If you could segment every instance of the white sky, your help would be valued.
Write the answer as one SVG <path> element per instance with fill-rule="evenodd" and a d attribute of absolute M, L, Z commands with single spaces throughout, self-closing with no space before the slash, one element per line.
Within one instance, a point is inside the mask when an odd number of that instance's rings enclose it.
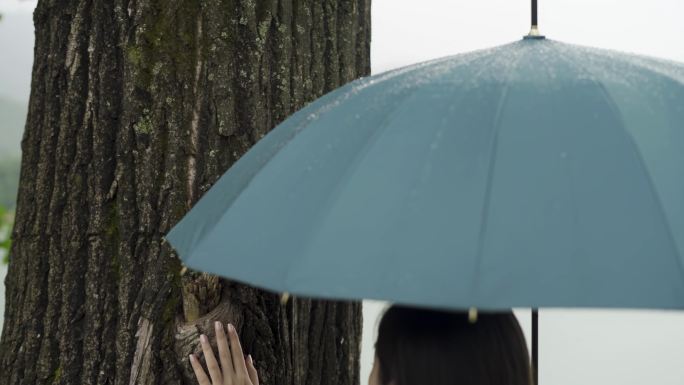
<path fill-rule="evenodd" d="M 457 53 L 503 44 L 517 40 L 529 31 L 530 19 L 530 0 L 372 0 L 372 31 L 371 62 L 375 73 L 399 66 Z M 650 55 L 684 62 L 684 0 L 539 0 L 539 23 L 541 32 L 549 38 L 566 42 Z"/>
<path fill-rule="evenodd" d="M 547 310 L 540 313 L 540 385 L 587 385 L 596 384 L 645 385 L 684 385 L 684 312 L 667 312 L 584 310 Z M 417 62 L 507 43 L 518 40 L 530 30 L 530 0 L 373 0 L 371 59 L 373 74 Z M 542 34 L 552 39 L 573 43 L 642 54 L 684 62 L 684 0 L 539 0 L 539 23 Z M 374 333 L 377 317 L 384 304 L 376 302 L 365 302 L 361 384 L 365 384 L 372 364 Z M 517 314 L 525 331 L 530 332 L 529 311 L 519 310 Z"/>
<path fill-rule="evenodd" d="M 641 385 L 645 384 L 684 385 L 684 313 L 626 311 L 549 310 L 540 313 L 540 384 L 545 385 L 581 385 L 600 384 Z M 426 60 L 515 41 L 529 31 L 529 0 L 373 0 L 371 58 L 374 73 Z M 574 43 L 650 55 L 684 62 L 684 0 L 540 0 L 539 21 L 541 32 L 549 38 Z M 372 361 L 373 332 L 382 303 L 366 302 L 365 309 L 361 383 L 365 385 Z M 0 12 L 9 18 L 14 13 L 30 13 L 35 5 L 33 0 L 0 0 Z M 529 313 L 518 311 L 524 329 L 529 329 Z M 2 47 L 3 55 L 0 60 L 9 57 L 7 47 Z M 4 268 L 0 268 L 0 275 L 4 275 Z"/>
<path fill-rule="evenodd" d="M 0 0 L 0 13 L 4 13 L 25 12 L 31 13 L 37 4 L 37 0 Z"/>

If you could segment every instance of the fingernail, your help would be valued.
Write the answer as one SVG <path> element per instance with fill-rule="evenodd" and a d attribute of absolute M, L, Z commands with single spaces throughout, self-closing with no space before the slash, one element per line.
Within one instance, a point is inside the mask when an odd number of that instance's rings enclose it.
<path fill-rule="evenodd" d="M 233 325 L 229 323 L 228 326 L 229 331 L 231 332 L 235 332 L 235 329 Z"/>
<path fill-rule="evenodd" d="M 192 361 L 196 360 L 195 359 L 194 355 L 192 354 L 189 355 L 189 360 Z"/>
<path fill-rule="evenodd" d="M 206 335 L 202 334 L 200 337 L 201 342 L 203 343 L 207 343 L 208 341 Z"/>
<path fill-rule="evenodd" d="M 253 365 L 253 361 L 254 363 L 252 356 L 250 355 L 248 355 L 248 359 L 251 365 Z"/>
<path fill-rule="evenodd" d="M 221 322 L 217 321 L 215 323 L 215 328 L 218 332 L 219 330 L 221 331 L 223 330 Z"/>

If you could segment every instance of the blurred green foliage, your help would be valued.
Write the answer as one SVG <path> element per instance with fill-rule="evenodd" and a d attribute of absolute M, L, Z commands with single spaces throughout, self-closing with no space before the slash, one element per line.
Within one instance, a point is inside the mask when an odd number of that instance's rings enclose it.
<path fill-rule="evenodd" d="M 7 264 L 9 261 L 9 252 L 11 245 L 11 231 L 14 217 L 12 212 L 9 211 L 2 206 L 0 206 L 0 255 L 2 258 L 2 263 Z"/>

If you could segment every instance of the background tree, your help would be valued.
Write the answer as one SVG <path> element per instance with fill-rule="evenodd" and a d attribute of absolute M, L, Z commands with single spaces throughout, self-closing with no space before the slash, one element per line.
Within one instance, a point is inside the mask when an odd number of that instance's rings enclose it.
<path fill-rule="evenodd" d="M 25 133 L 16 217 L 8 272 L 6 317 L 0 347 L 0 384 L 193 384 L 186 354 L 196 349 L 198 332 L 211 332 L 210 320 L 236 323 L 246 350 L 254 356 L 264 384 L 357 384 L 361 305 L 295 299 L 282 306 L 278 296 L 202 274 L 181 272 L 184 268 L 162 237 L 234 161 L 281 120 L 314 98 L 369 71 L 370 0 L 136 0 L 42 0 L 35 9 L 36 42 L 31 95 Z"/>

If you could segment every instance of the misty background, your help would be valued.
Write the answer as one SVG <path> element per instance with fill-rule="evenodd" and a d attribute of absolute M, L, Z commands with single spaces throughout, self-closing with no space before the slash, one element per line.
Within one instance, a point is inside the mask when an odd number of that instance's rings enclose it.
<path fill-rule="evenodd" d="M 540 383 L 558 385 L 604 384 L 639 385 L 645 384 L 684 385 L 684 312 L 617 310 L 587 310 L 545 309 L 540 312 Z M 417 62 L 507 43 L 517 40 L 529 31 L 529 0 L 372 0 L 372 33 L 371 60 L 373 74 Z M 540 31 L 549 38 L 566 42 L 642 54 L 684 62 L 684 0 L 539 0 Z M 13 207 L 17 187 L 21 139 L 28 103 L 34 42 L 32 12 L 36 2 L 32 0 L 0 0 L 0 152 L 0 206 Z M 388 304 L 374 301 L 364 301 L 364 321 L 361 362 L 361 384 L 366 384 L 373 360 L 373 347 L 378 317 Z M 530 318 L 529 309 L 516 309 L 516 313 L 529 340 Z M 3 284 L 0 288 L 0 325 L 4 306 L 5 294 Z M 0 279 L 4 279 L 8 267 L 0 262 Z"/>

